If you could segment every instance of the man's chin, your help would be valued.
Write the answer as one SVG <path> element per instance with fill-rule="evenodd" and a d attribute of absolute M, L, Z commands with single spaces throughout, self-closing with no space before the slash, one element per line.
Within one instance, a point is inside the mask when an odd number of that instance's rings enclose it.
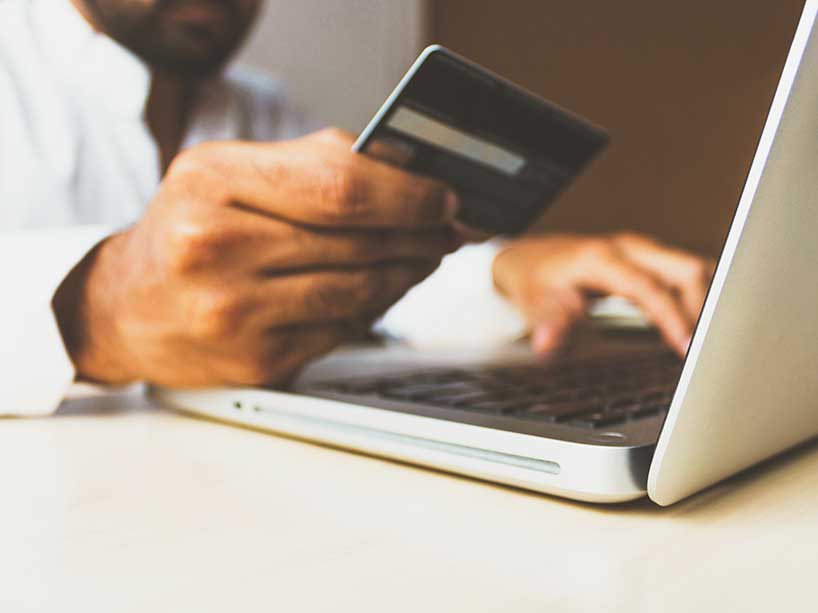
<path fill-rule="evenodd" d="M 219 72 L 229 58 L 231 53 L 205 40 L 186 40 L 176 44 L 172 50 L 166 50 L 153 48 L 138 54 L 155 70 L 171 75 L 184 78 L 205 78 Z"/>

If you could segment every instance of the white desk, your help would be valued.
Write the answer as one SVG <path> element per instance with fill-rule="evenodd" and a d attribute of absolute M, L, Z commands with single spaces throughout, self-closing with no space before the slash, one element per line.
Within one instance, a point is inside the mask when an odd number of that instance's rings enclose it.
<path fill-rule="evenodd" d="M 139 397 L 74 401 L 57 417 L 34 420 L 0 419 L 0 611 L 164 612 L 257 611 L 699 611 L 776 611 L 815 610 L 818 605 L 818 446 L 810 445 L 667 510 L 643 501 L 623 506 L 597 507 L 541 496 L 152 409 Z"/>

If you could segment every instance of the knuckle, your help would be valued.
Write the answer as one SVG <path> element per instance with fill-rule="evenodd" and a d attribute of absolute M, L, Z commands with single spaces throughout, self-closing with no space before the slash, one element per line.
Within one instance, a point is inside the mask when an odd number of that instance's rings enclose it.
<path fill-rule="evenodd" d="M 660 302 L 666 298 L 666 293 L 665 288 L 653 279 L 646 275 L 627 273 L 620 273 L 614 286 L 616 290 L 622 293 L 627 297 L 641 304 L 647 308 L 653 308 Z"/>
<path fill-rule="evenodd" d="M 640 275 L 634 277 L 630 284 L 634 293 L 638 296 L 644 297 L 645 300 L 649 300 L 655 303 L 666 303 L 669 298 L 667 288 L 655 280 L 647 276 Z"/>
<path fill-rule="evenodd" d="M 166 178 L 170 180 L 196 176 L 201 173 L 206 172 L 207 165 L 199 147 L 194 147 L 182 151 L 175 156 L 168 167 L 166 174 Z"/>
<path fill-rule="evenodd" d="M 200 199 L 220 202 L 229 199 L 227 191 L 228 182 L 223 180 L 223 155 L 218 155 L 214 150 L 217 146 L 213 144 L 201 144 L 181 151 L 172 161 L 165 175 L 164 183 L 177 192 Z"/>
<path fill-rule="evenodd" d="M 364 216 L 366 212 L 366 208 L 368 185 L 364 178 L 349 165 L 336 163 L 323 169 L 318 179 L 319 193 L 319 204 L 323 217 L 329 222 L 348 221 L 354 221 Z"/>
<path fill-rule="evenodd" d="M 199 293 L 194 300 L 189 319 L 194 336 L 203 339 L 220 339 L 235 336 L 240 331 L 244 317 L 245 308 L 239 296 L 232 292 L 221 290 L 206 290 Z"/>
<path fill-rule="evenodd" d="M 214 225 L 209 223 L 186 219 L 182 219 L 177 222 L 171 231 L 166 247 L 167 255 L 167 267 L 171 272 L 182 276 L 193 273 L 214 263 L 222 254 L 225 239 L 224 232 Z"/>
<path fill-rule="evenodd" d="M 326 142 L 341 145 L 350 145 L 355 140 L 350 133 L 340 128 L 331 126 L 320 130 L 317 134 L 320 139 Z"/>
<path fill-rule="evenodd" d="M 601 238 L 591 238 L 584 241 L 581 248 L 582 258 L 592 264 L 605 260 L 611 257 L 614 251 L 612 243 L 608 240 Z"/>
<path fill-rule="evenodd" d="M 209 147 L 205 145 L 201 145 L 186 149 L 177 154 L 171 163 L 167 171 L 166 175 L 168 179 L 175 180 L 195 178 L 199 180 L 212 174 L 216 168 L 213 162 L 213 158 L 209 152 Z"/>

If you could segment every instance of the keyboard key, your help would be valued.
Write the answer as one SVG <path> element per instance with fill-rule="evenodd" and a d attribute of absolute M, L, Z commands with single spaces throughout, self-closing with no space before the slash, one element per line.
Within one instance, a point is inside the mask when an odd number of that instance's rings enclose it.
<path fill-rule="evenodd" d="M 463 402 L 454 407 L 483 413 L 500 414 L 507 414 L 512 412 L 517 409 L 519 405 L 512 402 L 501 400 L 483 400 L 475 399 Z"/>
<path fill-rule="evenodd" d="M 600 411 L 582 415 L 571 420 L 571 423 L 581 426 L 595 428 L 604 427 L 625 422 L 629 415 L 624 411 Z"/>
<path fill-rule="evenodd" d="M 607 406 L 611 409 L 616 409 L 630 406 L 636 403 L 636 398 L 631 396 L 626 396 L 624 397 L 618 397 L 613 400 L 609 402 Z"/>
<path fill-rule="evenodd" d="M 532 417 L 546 421 L 561 422 L 582 414 L 594 412 L 601 410 L 600 406 L 593 404 L 586 404 L 567 402 L 562 403 L 540 403 L 529 406 L 515 412 L 515 415 L 531 418 Z"/>
<path fill-rule="evenodd" d="M 668 406 L 664 404 L 654 404 L 650 405 L 643 405 L 636 408 L 632 411 L 630 411 L 630 416 L 633 418 L 640 418 L 654 416 L 667 411 Z"/>
<path fill-rule="evenodd" d="M 566 403 L 574 399 L 571 393 L 565 392 L 564 393 L 554 394 L 543 398 L 542 402 L 548 404 L 559 404 Z"/>
<path fill-rule="evenodd" d="M 471 394 L 486 393 L 470 382 L 466 381 L 459 382 L 453 382 L 436 386 L 433 390 L 419 399 L 426 401 L 434 401 L 443 400 L 450 397 L 458 397 Z"/>
<path fill-rule="evenodd" d="M 379 392 L 383 387 L 383 383 L 380 381 L 376 381 L 372 382 L 342 383 L 334 382 L 324 387 L 329 390 L 342 393 L 355 394 L 369 394 Z"/>
<path fill-rule="evenodd" d="M 484 393 L 477 391 L 472 391 L 446 396 L 435 396 L 425 398 L 421 401 L 425 404 L 458 408 L 466 408 L 472 404 L 486 400 Z"/>
<path fill-rule="evenodd" d="M 643 394 L 641 397 L 641 401 L 646 404 L 653 403 L 663 403 L 667 402 L 669 403 L 672 398 L 673 393 L 666 390 L 661 390 L 659 391 L 655 391 Z"/>
<path fill-rule="evenodd" d="M 391 388 L 381 391 L 380 395 L 386 398 L 401 400 L 411 400 L 420 399 L 431 394 L 438 393 L 440 386 L 432 384 L 412 384 Z"/>
<path fill-rule="evenodd" d="M 607 390 L 603 387 L 590 386 L 571 391 L 574 398 L 579 400 L 598 399 L 605 397 Z"/>

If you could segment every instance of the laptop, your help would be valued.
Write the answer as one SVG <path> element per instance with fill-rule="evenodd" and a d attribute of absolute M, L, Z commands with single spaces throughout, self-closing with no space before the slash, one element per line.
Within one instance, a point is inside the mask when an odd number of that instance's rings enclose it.
<path fill-rule="evenodd" d="M 818 0 L 807 0 L 686 358 L 682 361 L 648 340 L 635 342 L 600 334 L 587 352 L 579 346 L 543 363 L 521 346 L 511 346 L 490 355 L 421 353 L 395 346 L 347 346 L 310 365 L 287 392 L 258 389 L 152 389 L 150 393 L 167 406 L 215 419 L 563 497 L 605 504 L 648 496 L 659 505 L 669 505 L 746 468 L 818 435 L 818 30 L 815 26 Z"/>

